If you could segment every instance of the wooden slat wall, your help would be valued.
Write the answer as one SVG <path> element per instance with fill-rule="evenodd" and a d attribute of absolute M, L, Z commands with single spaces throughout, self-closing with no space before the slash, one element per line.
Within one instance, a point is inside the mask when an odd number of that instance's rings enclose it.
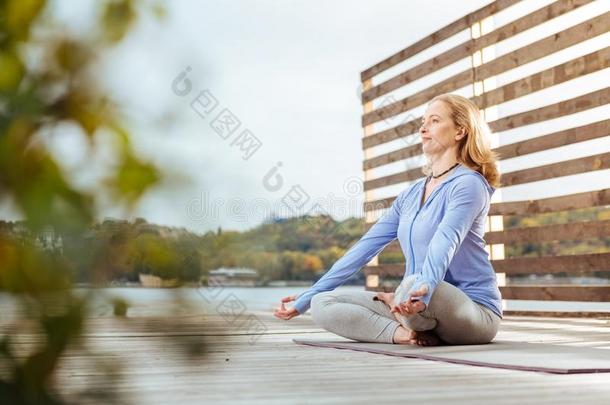
<path fill-rule="evenodd" d="M 448 78 L 390 103 L 382 103 L 374 107 L 376 101 L 412 82 L 467 58 L 471 58 L 474 53 L 543 24 L 553 24 L 553 20 L 585 6 L 594 6 L 602 0 L 558 0 L 461 44 L 405 70 L 388 79 L 379 80 L 376 76 L 426 50 L 503 11 L 509 11 L 518 1 L 499 0 L 459 19 L 362 72 L 361 77 L 366 86 L 361 100 L 366 107 L 361 121 L 367 132 L 363 138 L 366 201 L 363 206 L 368 218 L 390 206 L 396 196 L 374 199 L 375 190 L 412 181 L 423 177 L 421 167 L 379 176 L 371 175 L 374 171 L 394 163 L 421 156 L 421 144 L 417 138 L 421 117 L 410 117 L 393 127 L 374 129 L 382 121 L 421 107 L 438 94 L 457 91 L 526 64 L 548 56 L 610 31 L 610 11 L 605 10 L 554 34 L 530 42 L 513 51 L 463 71 L 457 71 Z M 495 88 L 478 92 L 471 98 L 482 110 L 497 106 L 582 77 L 610 68 L 610 46 L 601 48 L 542 70 L 529 72 L 527 76 Z M 589 275 L 593 272 L 610 271 L 610 252 L 593 252 L 566 256 L 491 258 L 494 269 L 509 276 L 534 274 Z M 508 130 L 527 130 L 527 126 L 610 105 L 610 78 L 604 87 L 568 98 L 550 100 L 545 106 L 487 121 L 495 134 Z M 487 233 L 485 238 L 488 245 L 528 243 L 563 240 L 601 239 L 610 237 L 610 220 L 601 220 L 501 230 Z M 610 118 L 606 114 L 593 122 L 558 130 L 494 148 L 503 160 L 610 136 Z M 610 188 L 540 199 L 492 203 L 489 216 L 543 214 L 594 207 L 610 207 Z M 517 185 L 610 169 L 610 152 L 601 152 L 585 157 L 511 171 L 502 175 L 502 188 Z M 610 284 L 599 286 L 504 286 L 501 290 L 505 299 L 579 301 L 610 301 Z M 365 275 L 381 281 L 378 285 L 367 285 L 368 290 L 387 291 L 396 287 L 388 280 L 403 278 L 405 263 L 375 265 L 375 260 L 364 269 Z M 371 153 L 371 149 L 399 139 L 408 139 L 410 144 L 375 156 Z M 384 254 L 400 252 L 400 247 L 396 241 L 386 247 Z M 374 223 L 368 222 L 367 229 Z"/>

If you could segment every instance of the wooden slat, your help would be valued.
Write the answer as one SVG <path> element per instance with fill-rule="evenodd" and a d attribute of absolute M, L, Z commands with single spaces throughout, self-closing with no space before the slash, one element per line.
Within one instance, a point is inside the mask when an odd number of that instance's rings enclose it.
<path fill-rule="evenodd" d="M 536 200 L 519 201 L 496 203 L 491 203 L 490 208 L 489 215 L 518 215 L 535 214 L 564 211 L 599 206 L 610 205 L 610 189 L 598 190 Z M 364 205 L 365 210 L 370 211 L 376 209 L 388 208 L 397 197 L 389 197 L 387 198 L 366 202 Z"/>
<path fill-rule="evenodd" d="M 592 287 L 584 286 L 523 286 L 513 287 L 499 287 L 503 299 L 512 300 L 532 300 L 555 301 L 572 301 L 595 302 L 605 302 L 610 300 L 610 286 L 605 286 L 601 287 L 597 286 Z M 389 286 L 367 287 L 366 290 L 376 292 L 394 292 L 398 285 L 391 285 Z M 545 310 L 544 314 L 550 314 L 554 312 Z M 526 314 L 527 312 L 523 311 L 518 314 Z M 606 317 L 610 314 L 603 313 Z M 507 311 L 506 315 L 510 314 Z"/>
<path fill-rule="evenodd" d="M 569 255 L 559 256 L 529 257 L 521 257 L 498 260 L 492 260 L 491 262 L 495 272 L 509 275 L 540 274 L 538 275 L 563 273 L 573 276 L 580 276 L 598 271 L 610 271 L 610 253 L 594 253 L 590 254 Z M 406 263 L 396 263 L 394 264 L 382 264 L 375 266 L 368 266 L 363 269 L 365 275 L 378 275 L 381 277 L 404 277 Z"/>
<path fill-rule="evenodd" d="M 519 142 L 514 143 L 495 148 L 494 151 L 499 154 L 501 160 L 504 160 L 537 152 L 544 151 L 554 148 L 594 139 L 610 135 L 610 119 L 578 127 L 571 128 Z"/>
<path fill-rule="evenodd" d="M 423 154 L 422 146 L 421 142 L 404 148 L 394 151 L 388 153 L 380 156 L 369 159 L 364 160 L 363 165 L 363 170 L 368 170 L 377 167 L 385 165 L 408 158 L 417 156 Z"/>
<path fill-rule="evenodd" d="M 498 0 L 475 11 L 451 23 L 430 35 L 427 36 L 417 42 L 402 50 L 367 69 L 361 73 L 361 81 L 363 82 L 411 57 L 428 48 L 443 41 L 460 32 L 468 28 L 476 22 L 492 15 L 511 6 L 520 0 Z"/>
<path fill-rule="evenodd" d="M 410 135 L 411 135 L 419 131 L 422 117 L 416 117 L 403 124 L 401 124 L 395 127 L 372 134 L 362 139 L 362 144 L 364 150 Z"/>
<path fill-rule="evenodd" d="M 501 181 L 503 187 L 511 186 L 550 179 L 554 178 L 610 168 L 610 152 L 607 153 L 580 158 L 516 171 L 502 174 Z M 365 191 L 414 180 L 421 178 L 423 176 L 421 167 L 365 181 L 363 184 Z"/>
<path fill-rule="evenodd" d="M 568 286 L 521 286 L 499 287 L 503 299 L 512 300 L 535 300 L 572 301 L 595 302 L 604 302 L 610 300 L 610 286 L 581 286 L 572 285 Z M 396 287 L 383 287 L 367 288 L 367 291 L 376 291 L 393 292 Z"/>
<path fill-rule="evenodd" d="M 588 109 L 597 107 L 608 103 L 610 89 L 606 88 L 555 104 L 550 105 L 533 110 L 511 116 L 505 117 L 489 123 L 491 129 L 495 131 L 514 128 L 524 125 L 528 125 L 542 120 L 555 118 L 565 115 L 584 111 Z M 379 132 L 363 138 L 363 149 L 367 149 L 405 137 L 417 133 L 419 130 L 422 117 L 414 117 L 410 121 L 392 128 Z M 383 159 L 380 155 L 379 160 Z"/>
<path fill-rule="evenodd" d="M 501 231 L 487 232 L 484 237 L 487 244 L 499 244 L 526 243 L 557 240 L 571 240 L 591 238 L 602 238 L 610 236 L 610 220 L 604 221 L 594 221 L 576 222 L 530 227 L 507 229 Z"/>
<path fill-rule="evenodd" d="M 417 179 L 423 176 L 421 167 L 417 168 L 382 177 L 365 181 L 363 183 L 363 187 L 364 191 L 366 191 L 383 187 L 394 184 L 400 183 Z"/>
<path fill-rule="evenodd" d="M 508 275 L 523 274 L 545 274 L 564 273 L 572 275 L 581 275 L 598 271 L 610 271 L 610 253 L 594 253 L 592 254 L 587 254 L 556 256 L 532 257 L 521 257 L 498 260 L 492 260 L 491 262 L 495 272 L 504 273 Z"/>
<path fill-rule="evenodd" d="M 498 132 L 528 125 L 577 113 L 610 103 L 610 87 L 595 91 L 570 99 L 521 113 L 505 117 L 489 123 L 489 127 L 494 132 Z"/>
<path fill-rule="evenodd" d="M 397 286 L 398 286 L 398 282 L 395 282 L 396 285 L 390 286 L 369 287 L 367 287 L 365 289 L 366 291 L 379 292 L 393 292 L 395 291 Z"/>
<path fill-rule="evenodd" d="M 365 276 L 372 275 L 378 275 L 381 277 L 403 277 L 405 273 L 405 263 L 401 263 L 399 264 L 381 264 L 377 266 L 368 266 L 364 267 L 363 271 Z"/>
<path fill-rule="evenodd" d="M 521 215 L 547 213 L 601 206 L 610 205 L 610 189 L 599 190 L 579 193 L 561 196 L 535 200 L 497 203 L 491 204 L 490 208 L 489 215 Z"/>
<path fill-rule="evenodd" d="M 362 96 L 363 103 L 371 101 L 396 89 L 461 60 L 484 48 L 509 38 L 591 2 L 593 0 L 559 0 L 494 30 L 478 38 L 469 40 L 390 79 L 364 92 Z"/>
<path fill-rule="evenodd" d="M 582 126 L 568 129 L 514 143 L 492 149 L 498 153 L 502 160 L 563 146 L 594 139 L 610 135 L 610 120 L 605 120 Z M 423 154 L 421 142 L 364 161 L 363 166 L 363 170 L 368 170 L 402 160 Z"/>
<path fill-rule="evenodd" d="M 486 108 L 504 103 L 530 94 L 604 69 L 610 67 L 610 46 L 609 47 L 581 56 L 559 65 L 550 68 L 484 93 L 479 96 L 472 98 L 472 101 L 481 108 Z"/>
<path fill-rule="evenodd" d="M 495 76 L 512 69 L 554 53 L 588 39 L 610 31 L 610 11 L 558 33 L 518 49 L 471 70 L 473 71 L 472 81 L 480 81 Z M 375 110 L 362 116 L 362 125 L 366 126 L 409 110 L 424 103 L 435 95 L 439 93 L 439 89 L 433 86 L 424 91 L 428 93 L 421 92 Z M 469 73 L 464 71 L 440 83 L 439 87 L 445 92 L 451 91 L 461 87 Z M 451 86 L 452 82 L 458 83 L 460 87 Z M 414 106 L 414 101 L 420 103 Z"/>
<path fill-rule="evenodd" d="M 610 168 L 610 152 L 601 154 L 569 160 L 512 172 L 502 174 L 501 181 L 503 187 L 529 183 L 571 175 L 585 173 L 598 170 L 602 170 Z"/>
<path fill-rule="evenodd" d="M 396 196 L 392 196 L 394 197 L 389 197 L 371 201 L 365 202 L 364 201 L 363 208 L 364 206 L 364 211 L 372 211 L 380 209 L 382 209 L 390 207 L 393 201 L 395 200 Z"/>
<path fill-rule="evenodd" d="M 578 301 L 595 302 L 606 301 L 610 301 L 610 285 L 606 286 L 585 286 L 571 285 L 569 286 L 512 286 L 500 287 L 501 294 L 503 299 L 536 300 Z"/>
<path fill-rule="evenodd" d="M 588 311 L 572 311 L 568 312 L 564 311 L 529 311 L 507 310 L 503 310 L 503 316 L 523 316 L 538 317 L 561 318 L 585 318 L 610 319 L 610 312 Z"/>

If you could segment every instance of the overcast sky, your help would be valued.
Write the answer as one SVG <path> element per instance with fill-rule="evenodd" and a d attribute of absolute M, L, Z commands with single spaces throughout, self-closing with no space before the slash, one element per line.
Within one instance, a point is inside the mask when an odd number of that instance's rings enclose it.
<path fill-rule="evenodd" d="M 374 1 L 273 1 L 269 0 L 195 1 L 167 1 L 167 18 L 161 22 L 145 17 L 121 46 L 109 55 L 108 64 L 100 67 L 103 79 L 115 98 L 124 106 L 138 151 L 174 175 L 147 194 L 133 215 L 142 216 L 155 223 L 184 227 L 200 232 L 218 227 L 241 230 L 258 225 L 287 194 L 310 197 L 299 212 L 303 214 L 319 203 L 336 218 L 359 215 L 363 199 L 360 182 L 362 175 L 360 72 L 368 67 L 458 18 L 491 2 L 479 0 L 460 2 L 446 0 Z M 72 29 L 86 30 L 92 4 L 59 0 L 56 14 L 67 21 Z M 67 136 L 51 145 L 69 170 L 83 146 L 76 137 Z M 210 127 L 212 120 L 226 108 L 242 123 L 226 140 Z M 247 129 L 262 145 L 247 160 L 236 143 L 241 133 Z M 181 97 L 172 88 L 172 81 L 187 67 L 191 90 Z M 214 100 L 214 110 L 202 117 L 190 105 L 203 92 L 199 102 Z M 125 215 L 108 203 L 102 209 L 102 217 Z M 75 181 L 85 184 L 94 181 L 83 172 Z M 177 181 L 179 176 L 190 178 L 188 182 Z M 13 216 L 4 208 L 5 216 Z"/>

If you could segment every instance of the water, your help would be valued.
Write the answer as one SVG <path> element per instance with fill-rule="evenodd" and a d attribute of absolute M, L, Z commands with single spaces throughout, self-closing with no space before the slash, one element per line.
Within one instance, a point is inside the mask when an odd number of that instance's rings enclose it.
<path fill-rule="evenodd" d="M 121 288 L 102 288 L 96 289 L 80 288 L 76 290 L 79 294 L 92 293 L 94 297 L 91 313 L 93 317 L 112 316 L 112 307 L 105 298 L 122 299 L 129 303 L 128 316 L 173 315 L 195 314 L 215 312 L 216 308 L 230 301 L 237 302 L 240 307 L 249 312 L 271 312 L 280 305 L 280 298 L 306 291 L 306 287 L 230 287 L 163 289 L 132 287 Z M 505 308 L 509 310 L 550 311 L 591 311 L 610 312 L 610 302 L 580 302 L 507 300 Z M 15 303 L 13 298 L 8 294 L 0 293 L 0 312 L 3 317 L 10 316 Z M 341 286 L 336 290 L 355 291 L 363 291 L 363 286 Z"/>

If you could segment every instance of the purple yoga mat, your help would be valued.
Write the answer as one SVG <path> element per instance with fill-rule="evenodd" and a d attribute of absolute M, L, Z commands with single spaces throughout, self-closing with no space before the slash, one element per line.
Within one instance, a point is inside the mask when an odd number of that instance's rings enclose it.
<path fill-rule="evenodd" d="M 352 350 L 400 357 L 421 359 L 467 365 L 558 374 L 595 373 L 610 372 L 610 350 L 582 347 L 537 343 L 498 341 L 483 345 L 465 345 L 424 347 L 409 345 L 358 342 L 346 339 L 338 340 L 292 339 L 296 344 L 320 347 Z"/>

